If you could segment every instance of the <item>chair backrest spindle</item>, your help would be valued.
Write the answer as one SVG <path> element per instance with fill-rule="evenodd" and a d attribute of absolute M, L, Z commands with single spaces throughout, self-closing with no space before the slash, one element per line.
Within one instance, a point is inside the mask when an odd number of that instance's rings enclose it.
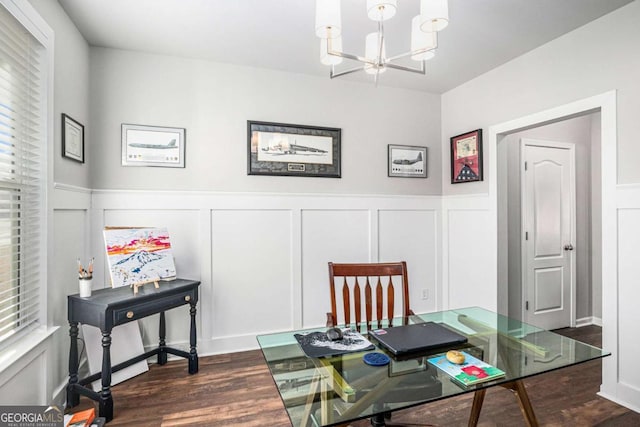
<path fill-rule="evenodd" d="M 351 311 L 350 306 L 350 296 L 349 289 L 347 281 L 345 276 L 342 290 L 343 298 L 343 307 L 345 315 L 345 324 L 350 324 L 350 315 Z"/>

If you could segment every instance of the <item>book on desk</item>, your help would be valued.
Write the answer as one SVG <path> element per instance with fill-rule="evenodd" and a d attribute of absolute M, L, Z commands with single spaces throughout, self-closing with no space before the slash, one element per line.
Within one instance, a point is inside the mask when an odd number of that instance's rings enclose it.
<path fill-rule="evenodd" d="M 429 363 L 435 366 L 452 377 L 456 382 L 464 386 L 469 386 L 499 378 L 504 377 L 505 372 L 473 356 L 466 352 L 461 352 L 465 357 L 463 363 L 459 364 L 452 363 L 447 359 L 446 354 L 443 354 L 433 357 L 427 359 Z"/>

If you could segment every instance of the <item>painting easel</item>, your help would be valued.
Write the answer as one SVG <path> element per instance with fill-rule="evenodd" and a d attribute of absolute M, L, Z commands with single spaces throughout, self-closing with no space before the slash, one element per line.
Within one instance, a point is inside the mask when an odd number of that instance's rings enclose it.
<path fill-rule="evenodd" d="M 133 290 L 134 295 L 137 295 L 138 291 L 138 288 L 145 285 L 146 284 L 153 283 L 155 288 L 159 290 L 159 285 L 158 283 L 160 279 L 158 278 L 154 278 L 156 279 L 151 279 L 147 281 L 142 282 L 133 284 L 130 286 L 134 289 Z"/>

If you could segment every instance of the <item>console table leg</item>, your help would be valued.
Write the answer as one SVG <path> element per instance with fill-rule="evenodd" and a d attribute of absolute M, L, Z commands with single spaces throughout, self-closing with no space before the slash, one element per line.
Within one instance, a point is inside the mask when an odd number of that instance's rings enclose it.
<path fill-rule="evenodd" d="M 188 366 L 188 370 L 189 374 L 193 374 L 197 373 L 199 369 L 198 362 L 198 357 L 196 349 L 196 306 L 195 302 L 190 303 L 190 315 L 191 319 L 190 334 L 190 349 Z"/>
<path fill-rule="evenodd" d="M 69 367 L 69 379 L 66 394 L 66 402 L 67 408 L 69 408 L 79 405 L 80 395 L 74 390 L 74 386 L 78 383 L 78 368 L 79 366 L 77 340 L 78 336 L 78 322 L 70 322 L 70 328 L 69 332 L 70 338 Z"/>
<path fill-rule="evenodd" d="M 166 341 L 165 340 L 166 332 L 165 311 L 160 312 L 159 333 L 159 351 L 157 357 L 157 361 L 159 365 L 163 365 L 167 363 Z"/>
<path fill-rule="evenodd" d="M 111 335 L 111 331 L 102 331 L 102 341 L 103 353 L 102 364 L 101 383 L 102 387 L 100 395 L 99 406 L 99 417 L 105 417 L 107 422 L 111 421 L 113 418 L 113 400 L 110 388 L 111 380 L 111 362 L 110 357 Z"/>

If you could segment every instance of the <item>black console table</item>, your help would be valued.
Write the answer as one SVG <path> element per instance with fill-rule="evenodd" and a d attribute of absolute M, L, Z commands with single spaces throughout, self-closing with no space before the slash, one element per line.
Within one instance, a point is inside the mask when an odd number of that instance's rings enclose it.
<path fill-rule="evenodd" d="M 196 348 L 196 324 L 195 320 L 199 281 L 178 279 L 167 282 L 160 281 L 158 290 L 151 284 L 139 288 L 139 292 L 135 295 L 130 287 L 96 290 L 89 298 L 82 298 L 77 294 L 68 296 L 68 319 L 70 326 L 69 380 L 67 388 L 67 408 L 79 405 L 80 394 L 99 402 L 99 417 L 105 417 L 107 422 L 113 420 L 113 400 L 110 388 L 112 373 L 157 354 L 158 364 L 163 365 L 167 362 L 167 354 L 188 358 L 188 373 L 193 374 L 198 373 L 198 358 Z M 149 316 L 160 312 L 159 339 L 159 347 L 112 367 L 110 352 L 112 327 Z M 78 323 L 95 326 L 101 330 L 103 351 L 101 372 L 82 379 L 78 379 Z M 165 346 L 165 311 L 186 304 L 190 304 L 190 351 L 186 352 Z M 100 377 L 102 386 L 100 394 L 86 386 Z"/>

